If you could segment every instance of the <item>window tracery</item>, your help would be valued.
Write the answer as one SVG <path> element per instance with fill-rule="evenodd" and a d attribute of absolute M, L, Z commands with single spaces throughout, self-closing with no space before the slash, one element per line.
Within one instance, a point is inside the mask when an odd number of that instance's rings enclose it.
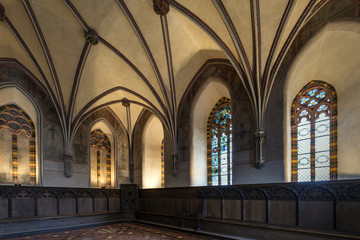
<path fill-rule="evenodd" d="M 13 104 L 3 105 L 0 109 L 0 129 L 7 129 L 12 136 L 12 179 L 14 184 L 19 183 L 18 160 L 18 152 L 20 146 L 18 146 L 18 135 L 24 134 L 29 140 L 29 165 L 30 184 L 35 186 L 36 182 L 36 149 L 35 128 L 33 123 L 31 119 L 22 109 L 17 106 Z"/>
<path fill-rule="evenodd" d="M 231 104 L 231 100 L 227 98 L 223 97 L 218 102 L 212 110 L 208 119 L 207 128 L 207 145 L 208 175 L 208 185 L 232 185 L 232 157 L 231 153 L 232 145 L 232 123 Z"/>
<path fill-rule="evenodd" d="M 291 110 L 291 139 L 292 151 L 291 176 L 293 182 L 334 180 L 337 179 L 337 102 L 336 91 L 331 85 L 321 81 L 312 81 L 302 89 L 294 99 Z"/>
<path fill-rule="evenodd" d="M 101 151 L 103 151 L 106 155 L 106 187 L 109 188 L 111 187 L 111 144 L 107 136 L 99 129 L 92 131 L 90 135 L 90 148 L 95 150 L 97 151 L 96 155 L 97 159 L 96 158 L 97 166 L 97 187 L 101 187 Z"/>

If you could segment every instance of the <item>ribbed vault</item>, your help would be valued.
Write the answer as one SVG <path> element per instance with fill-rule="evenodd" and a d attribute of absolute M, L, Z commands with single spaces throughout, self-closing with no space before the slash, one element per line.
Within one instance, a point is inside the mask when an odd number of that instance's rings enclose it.
<path fill-rule="evenodd" d="M 329 2 L 326 0 L 151 0 L 0 0 L 2 7 L 0 29 L 0 58 L 14 58 L 31 71 L 45 87 L 52 99 L 57 110 L 66 142 L 65 150 L 69 152 L 72 139 L 79 124 L 89 115 L 100 108 L 109 107 L 128 128 L 129 136 L 142 109 L 147 108 L 159 117 L 173 138 L 176 153 L 176 142 L 177 110 L 179 103 L 191 80 L 205 62 L 211 59 L 228 59 L 238 74 L 250 98 L 256 117 L 258 140 L 258 152 L 261 152 L 266 108 L 276 74 L 286 53 L 297 34 L 313 15 Z M 263 163 L 262 155 L 258 154 L 259 165 Z"/>

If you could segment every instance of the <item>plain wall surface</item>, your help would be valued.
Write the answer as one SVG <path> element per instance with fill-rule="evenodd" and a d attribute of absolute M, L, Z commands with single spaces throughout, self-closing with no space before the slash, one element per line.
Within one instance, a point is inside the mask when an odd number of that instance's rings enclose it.
<path fill-rule="evenodd" d="M 360 87 L 360 22 L 348 20 L 344 20 L 327 24 L 317 35 L 313 37 L 296 58 L 290 68 L 287 77 L 286 85 L 284 89 L 285 101 L 284 109 L 285 147 L 286 180 L 290 180 L 290 166 L 291 159 L 290 152 L 291 148 L 290 141 L 290 113 L 292 101 L 298 92 L 308 83 L 312 80 L 320 80 L 330 84 L 336 89 L 338 104 L 338 127 L 337 131 L 338 135 L 338 179 L 360 178 L 360 162 L 356 160 L 360 154 L 360 126 L 358 120 L 360 116 L 360 101 L 359 97 Z"/>

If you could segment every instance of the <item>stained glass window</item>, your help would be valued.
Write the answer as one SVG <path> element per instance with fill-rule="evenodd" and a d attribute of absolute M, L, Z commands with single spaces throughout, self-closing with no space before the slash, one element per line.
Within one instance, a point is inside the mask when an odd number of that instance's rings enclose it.
<path fill-rule="evenodd" d="M 164 138 L 161 143 L 161 188 L 164 188 L 165 186 L 164 170 Z"/>
<path fill-rule="evenodd" d="M 296 182 L 333 180 L 337 179 L 337 99 L 335 89 L 330 85 L 321 81 L 312 81 L 301 90 L 295 98 L 292 105 L 291 116 L 292 138 L 291 136 L 292 146 L 292 158 L 291 171 L 292 181 Z"/>
<path fill-rule="evenodd" d="M 231 103 L 230 99 L 223 97 L 218 102 L 212 110 L 208 119 L 207 131 L 208 147 L 207 146 L 208 152 L 208 185 L 214 185 L 212 186 L 223 185 L 232 185 L 232 156 L 231 152 L 232 146 L 232 126 Z"/>

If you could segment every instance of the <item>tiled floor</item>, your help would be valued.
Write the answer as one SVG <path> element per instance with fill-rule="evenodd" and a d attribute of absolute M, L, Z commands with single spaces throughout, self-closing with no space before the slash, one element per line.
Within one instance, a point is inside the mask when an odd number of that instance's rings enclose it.
<path fill-rule="evenodd" d="M 213 239 L 181 232 L 155 227 L 134 223 L 119 223 L 108 225 L 77 229 L 39 234 L 19 237 L 9 238 L 7 239 L 16 240 L 24 239 L 35 240 L 45 240 L 49 239 L 64 240 L 94 240 L 117 239 L 125 240 L 132 239 L 162 239 L 160 240 L 169 239 L 191 239 L 195 240 L 208 239 Z"/>

